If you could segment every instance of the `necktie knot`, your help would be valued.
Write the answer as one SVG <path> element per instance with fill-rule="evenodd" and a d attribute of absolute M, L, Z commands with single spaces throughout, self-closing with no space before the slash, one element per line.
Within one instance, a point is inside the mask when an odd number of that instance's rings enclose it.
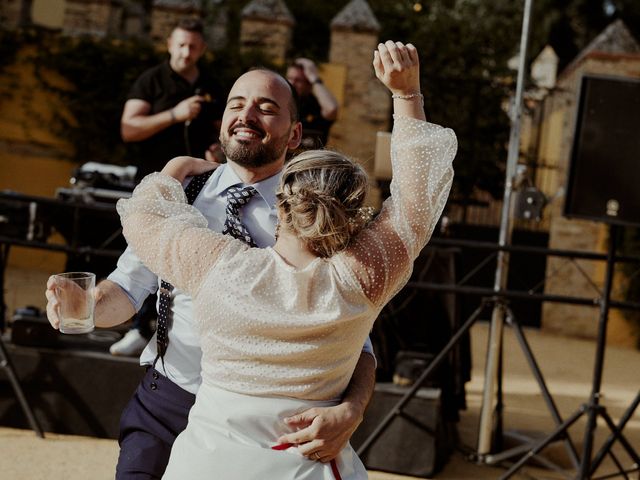
<path fill-rule="evenodd" d="M 224 227 L 222 233 L 230 235 L 245 242 L 252 247 L 256 246 L 246 227 L 242 222 L 240 217 L 240 209 L 246 205 L 250 201 L 252 197 L 258 193 L 254 187 L 250 186 L 245 187 L 236 186 L 228 188 L 226 196 L 227 201 L 226 212 L 226 218 Z"/>
<path fill-rule="evenodd" d="M 257 191 L 253 186 L 241 187 L 233 186 L 235 187 L 230 187 L 227 191 L 227 205 L 238 209 L 247 204 L 256 193 L 257 195 Z"/>

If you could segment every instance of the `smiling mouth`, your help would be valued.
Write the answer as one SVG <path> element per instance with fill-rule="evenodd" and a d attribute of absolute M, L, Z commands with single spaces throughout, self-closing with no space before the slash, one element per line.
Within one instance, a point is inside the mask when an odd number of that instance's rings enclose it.
<path fill-rule="evenodd" d="M 231 135 L 239 140 L 244 140 L 248 141 L 255 140 L 260 140 L 265 136 L 265 132 L 258 128 L 254 126 L 243 125 L 237 125 L 230 130 Z"/>

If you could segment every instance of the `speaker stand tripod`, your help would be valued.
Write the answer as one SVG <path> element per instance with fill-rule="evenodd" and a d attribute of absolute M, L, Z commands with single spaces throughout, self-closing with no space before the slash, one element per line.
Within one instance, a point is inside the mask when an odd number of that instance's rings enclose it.
<path fill-rule="evenodd" d="M 425 382 L 447 357 L 460 340 L 469 330 L 480 316 L 489 306 L 493 306 L 493 310 L 500 309 L 506 316 L 508 325 L 512 327 L 546 404 L 556 425 L 561 425 L 563 421 L 545 382 L 539 367 L 522 329 L 516 320 L 512 312 L 500 297 L 483 298 L 480 305 L 465 322 L 416 380 L 412 386 L 392 408 L 384 418 L 359 447 L 357 451 L 358 455 L 363 455 L 380 436 L 393 420 L 399 416 L 415 424 L 417 422 L 404 412 L 405 407 Z M 494 464 L 524 453 L 531 448 L 532 444 L 530 441 L 524 445 L 490 456 L 485 456 L 482 460 L 488 464 Z M 578 455 L 576 449 L 568 435 L 556 435 L 553 440 L 563 440 L 569 455 L 577 469 L 579 464 Z M 560 470 L 560 467 L 539 456 L 538 461 L 551 470 Z"/>
<path fill-rule="evenodd" d="M 584 415 L 588 415 L 582 450 L 582 455 L 576 478 L 580 480 L 590 479 L 602 461 L 605 455 L 610 455 L 618 471 L 614 476 L 621 475 L 628 479 L 627 473 L 640 471 L 640 458 L 637 452 L 622 433 L 622 429 L 633 414 L 640 401 L 640 392 L 617 426 L 615 424 L 604 406 L 600 405 L 601 389 L 606 341 L 606 333 L 611 292 L 615 263 L 615 256 L 618 232 L 617 226 L 611 225 L 609 232 L 610 241 L 607 256 L 607 263 L 604 290 L 600 303 L 600 309 L 593 376 L 591 393 L 588 402 L 584 404 L 545 438 L 519 460 L 500 478 L 506 480 L 519 470 L 523 465 L 549 445 L 553 441 L 561 437 L 568 437 L 568 429 Z M 612 434 L 592 461 L 592 456 L 595 431 L 598 417 L 602 417 Z M 617 439 L 634 462 L 631 468 L 625 469 L 611 450 L 612 445 Z"/>
<path fill-rule="evenodd" d="M 31 427 L 39 438 L 44 438 L 44 433 L 25 395 L 14 367 L 5 345 L 2 335 L 0 335 L 0 368 L 5 371 L 14 391 L 16 397 Z M 2 314 L 2 321 L 4 322 L 5 307 L 4 298 L 4 275 L 9 253 L 9 245 L 3 243 L 0 247 L 0 311 Z"/>
<path fill-rule="evenodd" d="M 563 424 L 563 420 L 544 379 L 542 372 L 536 360 L 532 350 L 526 338 L 523 330 L 511 310 L 501 298 L 495 301 L 494 314 L 496 309 L 501 310 L 507 324 L 512 330 L 519 344 L 534 378 L 540 390 L 543 399 L 556 427 Z M 501 377 L 502 367 L 500 365 L 498 379 L 498 397 L 496 409 L 498 439 L 500 443 L 505 436 L 511 436 L 521 444 L 512 448 L 496 453 L 490 453 L 478 456 L 478 460 L 486 464 L 495 465 L 525 453 L 534 445 L 532 438 L 522 434 L 509 434 L 502 432 L 502 384 Z M 563 441 L 570 459 L 575 467 L 579 467 L 579 457 L 571 438 L 567 435 L 557 435 L 554 440 Z M 536 457 L 536 461 L 551 470 L 561 471 L 561 467 L 542 457 Z"/>

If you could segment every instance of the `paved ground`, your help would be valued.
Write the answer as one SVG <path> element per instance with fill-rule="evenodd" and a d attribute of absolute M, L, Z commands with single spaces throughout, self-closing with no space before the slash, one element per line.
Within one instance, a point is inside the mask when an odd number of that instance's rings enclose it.
<path fill-rule="evenodd" d="M 36 438 L 31 431 L 0 428 L 0 479 L 96 480 L 113 478 L 117 449 L 116 441 L 50 434 L 44 440 Z M 538 331 L 527 331 L 527 336 L 560 411 L 565 418 L 574 411 L 589 397 L 595 347 L 593 342 L 546 335 Z M 512 332 L 507 330 L 505 337 L 504 381 L 505 401 L 504 425 L 506 430 L 544 433 L 552 430 L 553 422 L 545 407 L 536 384 Z M 640 352 L 609 346 L 606 357 L 603 384 L 603 403 L 614 419 L 618 419 L 637 395 L 640 384 Z M 459 428 L 461 444 L 473 451 L 476 444 L 478 420 L 483 384 L 484 357 L 486 349 L 487 324 L 477 324 L 472 331 L 473 375 L 467 389 L 468 410 L 463 413 Z M 504 469 L 471 463 L 461 454 L 456 453 L 436 479 L 496 479 Z M 640 451 L 640 411 L 637 411 L 623 431 L 633 446 Z M 549 479 L 564 478 L 556 473 L 527 466 L 514 479 Z M 562 445 L 554 445 L 545 451 L 545 457 L 567 465 Z M 580 421 L 570 431 L 580 452 L 583 437 L 584 421 Z M 370 472 L 371 480 L 388 480 L 407 479 L 412 477 L 376 472 Z M 601 445 L 608 431 L 600 421 L 596 433 L 596 447 Z M 630 466 L 631 460 L 616 445 L 615 450 L 623 465 Z M 30 287 L 43 279 L 31 277 L 21 285 Z M 597 473 L 604 474 L 612 471 L 610 461 Z M 637 472 L 629 478 L 640 479 Z M 38 285 L 33 292 L 42 291 Z M 18 300 L 24 302 L 24 293 Z"/>

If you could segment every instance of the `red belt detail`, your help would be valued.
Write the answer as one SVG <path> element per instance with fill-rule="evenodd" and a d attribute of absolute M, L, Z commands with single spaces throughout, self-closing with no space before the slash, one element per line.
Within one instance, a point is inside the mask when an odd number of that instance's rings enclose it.
<path fill-rule="evenodd" d="M 330 466 L 335 479 L 336 480 L 342 480 L 342 478 L 339 472 L 335 459 L 330 461 Z M 272 447 L 270 447 L 274 450 L 285 450 L 292 447 L 295 447 L 295 445 L 290 443 L 287 443 L 283 444 L 279 444 Z"/>

